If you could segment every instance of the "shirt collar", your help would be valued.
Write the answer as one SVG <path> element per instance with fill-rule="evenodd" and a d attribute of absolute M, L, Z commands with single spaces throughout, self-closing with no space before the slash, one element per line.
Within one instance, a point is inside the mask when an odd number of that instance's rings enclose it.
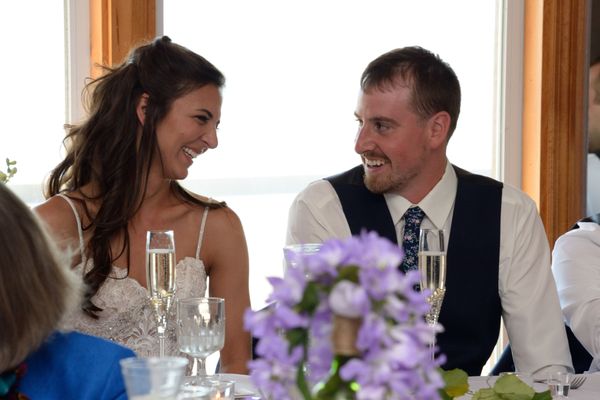
<path fill-rule="evenodd" d="M 384 194 L 390 213 L 395 225 L 399 223 L 407 209 L 413 206 L 417 205 L 425 212 L 426 216 L 436 228 L 442 229 L 444 226 L 453 207 L 456 195 L 457 187 L 457 176 L 451 164 L 447 162 L 445 171 L 441 179 L 425 197 L 417 204 L 413 204 L 399 194 L 389 193 Z"/>

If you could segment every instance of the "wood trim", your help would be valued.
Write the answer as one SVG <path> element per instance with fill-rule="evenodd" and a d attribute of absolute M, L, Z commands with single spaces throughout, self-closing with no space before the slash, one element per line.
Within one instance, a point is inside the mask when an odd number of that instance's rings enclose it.
<path fill-rule="evenodd" d="M 585 127 L 586 116 L 585 101 L 588 51 L 589 45 L 588 30 L 589 0 L 526 0 L 525 9 L 524 97 L 523 132 L 523 170 L 522 175 L 523 189 L 537 202 L 550 245 L 578 219 L 584 216 L 585 204 L 585 173 L 587 141 Z"/>
<path fill-rule="evenodd" d="M 156 35 L 156 0 L 90 0 L 90 31 L 91 77 L 98 77 L 102 72 L 98 65 L 110 66 L 117 65 L 123 61 L 131 48 L 143 42 L 153 39 Z"/>

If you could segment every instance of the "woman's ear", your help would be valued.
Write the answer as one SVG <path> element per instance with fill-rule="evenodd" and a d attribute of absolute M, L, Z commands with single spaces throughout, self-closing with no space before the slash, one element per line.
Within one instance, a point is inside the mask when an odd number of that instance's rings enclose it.
<path fill-rule="evenodd" d="M 445 111 L 441 111 L 430 117 L 428 123 L 429 127 L 430 139 L 432 147 L 436 148 L 442 145 L 446 145 L 448 140 L 448 133 L 450 128 L 451 118 L 449 114 Z"/>
<path fill-rule="evenodd" d="M 136 113 L 141 125 L 143 126 L 145 121 L 146 109 L 149 97 L 148 93 L 143 93 L 138 101 L 138 103 L 136 109 Z"/>

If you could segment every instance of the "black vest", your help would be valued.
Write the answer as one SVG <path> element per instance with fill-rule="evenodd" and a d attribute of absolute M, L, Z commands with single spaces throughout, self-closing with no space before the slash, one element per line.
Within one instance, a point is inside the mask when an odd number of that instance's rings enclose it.
<path fill-rule="evenodd" d="M 447 258 L 446 293 L 440 316 L 440 322 L 445 330 L 437 336 L 437 345 L 446 358 L 444 369 L 460 368 L 472 376 L 479 375 L 496 344 L 500 327 L 501 307 L 498 288 L 500 239 L 500 223 L 502 192 L 502 183 L 486 177 L 469 173 L 454 166 L 458 179 L 458 184 L 454 207 Z M 383 195 L 371 193 L 364 185 L 362 165 L 343 173 L 327 178 L 337 193 L 352 234 L 359 234 L 363 229 L 374 231 L 398 244 L 395 227 Z"/>

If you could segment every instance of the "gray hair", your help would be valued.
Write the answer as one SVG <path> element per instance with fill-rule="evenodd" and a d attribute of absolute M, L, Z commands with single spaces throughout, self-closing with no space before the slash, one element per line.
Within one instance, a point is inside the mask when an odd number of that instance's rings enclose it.
<path fill-rule="evenodd" d="M 70 268 L 71 263 L 66 254 L 60 253 L 39 220 L 28 207 L 10 190 L 0 182 L 0 372 L 14 367 L 24 360 L 31 352 L 37 349 L 52 332 L 58 328 L 64 315 L 80 305 L 82 290 L 81 280 Z"/>

